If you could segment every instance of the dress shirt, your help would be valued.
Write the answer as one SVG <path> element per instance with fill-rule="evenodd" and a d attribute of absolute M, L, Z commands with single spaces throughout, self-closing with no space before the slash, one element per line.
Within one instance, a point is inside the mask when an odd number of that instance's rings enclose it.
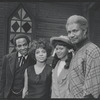
<path fill-rule="evenodd" d="M 21 67 L 23 63 L 24 65 L 24 61 L 27 59 L 28 55 L 25 56 L 20 54 L 19 52 L 18 55 L 18 60 L 20 68 Z"/>

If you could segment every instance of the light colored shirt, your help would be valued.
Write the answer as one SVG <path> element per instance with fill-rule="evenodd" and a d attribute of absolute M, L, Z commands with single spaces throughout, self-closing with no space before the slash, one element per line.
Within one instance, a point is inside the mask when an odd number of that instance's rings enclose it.
<path fill-rule="evenodd" d="M 25 55 L 21 55 L 18 51 L 18 61 L 20 62 L 19 65 L 20 66 L 21 66 L 23 62 L 24 65 L 23 59 L 25 59 L 26 60 L 28 56 L 29 55 L 23 56 Z"/>
<path fill-rule="evenodd" d="M 65 61 L 60 61 L 58 65 L 57 76 L 59 76 L 59 75 L 66 64 Z"/>

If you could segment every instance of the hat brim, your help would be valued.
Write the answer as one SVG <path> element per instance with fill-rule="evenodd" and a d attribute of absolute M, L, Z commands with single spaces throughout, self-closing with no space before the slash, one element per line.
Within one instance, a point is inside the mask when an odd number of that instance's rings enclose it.
<path fill-rule="evenodd" d="M 24 34 L 17 34 L 13 39 L 12 41 L 15 46 L 16 42 L 15 41 L 20 38 L 25 38 L 27 41 L 29 45 L 30 40 L 28 36 Z"/>
<path fill-rule="evenodd" d="M 66 43 L 66 45 L 70 46 L 70 48 L 73 48 L 73 46 L 70 41 L 66 36 L 66 38 L 60 37 L 52 37 L 51 39 L 50 37 L 50 42 L 53 47 L 55 44 L 55 42 L 60 41 Z"/>
<path fill-rule="evenodd" d="M 57 41 L 61 41 L 67 43 L 67 44 L 71 44 L 69 40 L 70 39 L 65 38 L 67 39 L 65 39 L 61 37 L 52 37 L 50 40 L 50 42 L 53 46 L 53 43 Z"/>

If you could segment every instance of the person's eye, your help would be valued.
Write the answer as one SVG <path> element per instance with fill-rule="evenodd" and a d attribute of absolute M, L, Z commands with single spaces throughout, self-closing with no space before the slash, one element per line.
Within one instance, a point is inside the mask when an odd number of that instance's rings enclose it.
<path fill-rule="evenodd" d="M 70 31 L 66 32 L 69 34 L 72 32 Z"/>
<path fill-rule="evenodd" d="M 58 50 L 58 48 L 54 49 L 57 50 Z"/>
<path fill-rule="evenodd" d="M 63 48 L 60 48 L 60 50 L 63 50 Z"/>
<path fill-rule="evenodd" d="M 36 51 L 36 54 L 39 54 L 39 51 Z"/>
<path fill-rule="evenodd" d="M 73 30 L 74 33 L 78 32 L 78 30 Z"/>
<path fill-rule="evenodd" d="M 26 43 L 22 46 L 27 46 L 27 43 Z"/>
<path fill-rule="evenodd" d="M 44 51 L 41 52 L 46 53 L 45 49 Z"/>
<path fill-rule="evenodd" d="M 22 47 L 20 46 L 22 45 L 17 45 L 18 48 Z"/>

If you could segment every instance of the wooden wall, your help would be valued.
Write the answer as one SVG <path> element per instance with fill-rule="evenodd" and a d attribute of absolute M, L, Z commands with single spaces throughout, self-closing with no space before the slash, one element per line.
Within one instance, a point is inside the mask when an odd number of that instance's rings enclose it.
<path fill-rule="evenodd" d="M 32 18 L 33 26 L 33 33 L 32 37 L 33 39 L 42 37 L 45 38 L 49 39 L 52 36 L 66 35 L 67 34 L 66 31 L 65 26 L 67 18 L 71 15 L 75 14 L 84 15 L 83 12 L 82 3 L 78 2 L 22 2 L 23 5 L 28 12 Z M 3 56 L 8 53 L 6 52 L 8 48 L 7 47 L 8 38 L 6 37 L 10 36 L 8 34 L 8 20 L 11 15 L 16 9 L 19 6 L 20 2 L 0 2 L 0 68 L 1 70 L 1 65 Z"/>
<path fill-rule="evenodd" d="M 91 9 L 90 7 L 89 13 L 90 11 L 89 15 L 90 19 L 90 30 L 91 28 L 90 33 L 91 41 L 92 41 L 98 45 L 100 48 L 100 3 L 95 3 Z"/>
<path fill-rule="evenodd" d="M 10 13 L 11 15 L 11 10 L 12 12 L 14 8 L 15 9 L 19 3 L 17 2 L 10 3 L 4 2 L 0 2 L 0 68 L 1 70 L 2 60 L 3 56 L 6 54 L 7 44 L 8 40 L 7 42 L 7 29 L 8 31 L 7 26 L 8 28 L 7 24 L 8 26 L 8 20 Z"/>
<path fill-rule="evenodd" d="M 50 38 L 52 36 L 66 35 L 67 34 L 66 31 L 65 27 L 66 21 L 66 20 L 70 15 L 75 14 L 82 14 L 82 7 L 80 3 L 72 3 L 67 2 L 63 3 L 38 3 L 37 7 L 36 18 L 37 27 L 36 28 L 36 37 L 41 37 Z"/>

